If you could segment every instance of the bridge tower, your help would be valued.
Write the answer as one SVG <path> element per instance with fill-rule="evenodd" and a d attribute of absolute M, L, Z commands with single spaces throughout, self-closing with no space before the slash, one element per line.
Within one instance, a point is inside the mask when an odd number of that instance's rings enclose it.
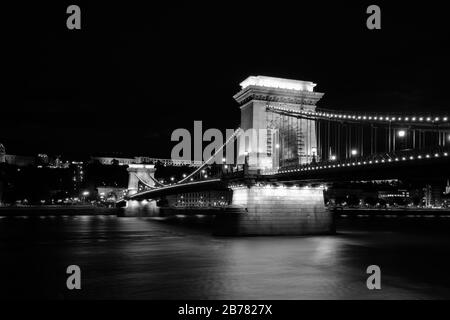
<path fill-rule="evenodd" d="M 294 117 L 282 112 L 283 109 L 307 112 L 315 110 L 316 104 L 324 94 L 313 91 L 316 83 L 261 76 L 251 76 L 241 83 L 241 91 L 234 96 L 241 109 L 241 130 L 257 132 L 257 141 L 252 140 L 247 144 L 247 134 L 239 140 L 238 163 L 242 163 L 242 157 L 246 158 L 249 170 L 245 174 L 245 178 L 236 186 L 232 186 L 232 205 L 244 209 L 244 213 L 237 215 L 224 215 L 219 218 L 217 233 L 241 235 L 291 235 L 324 234 L 333 232 L 333 219 L 331 213 L 326 210 L 324 202 L 324 188 L 316 186 L 303 186 L 280 182 L 262 183 L 254 182 L 259 170 L 284 168 L 313 162 L 318 157 L 317 149 L 316 125 L 314 120 Z M 254 138 L 254 133 L 248 136 Z"/>
<path fill-rule="evenodd" d="M 130 164 L 127 170 L 129 172 L 128 191 L 128 195 L 136 194 L 139 190 L 139 183 L 143 183 L 148 186 L 155 186 L 154 179 L 154 174 L 156 170 L 154 165 L 150 164 Z"/>
<path fill-rule="evenodd" d="M 240 142 L 238 156 L 238 163 L 244 163 L 243 157 L 248 156 L 249 169 L 275 169 L 309 163 L 318 158 L 317 149 L 316 124 L 314 120 L 296 118 L 282 113 L 282 109 L 298 111 L 314 111 L 317 103 L 322 97 L 324 93 L 314 92 L 315 83 L 306 81 L 293 80 L 262 76 L 251 76 L 240 83 L 241 89 L 233 98 L 240 104 L 241 114 L 241 128 L 245 131 L 255 128 L 259 135 L 265 130 L 266 134 L 263 140 L 259 140 L 257 145 L 253 142 L 248 145 Z"/>

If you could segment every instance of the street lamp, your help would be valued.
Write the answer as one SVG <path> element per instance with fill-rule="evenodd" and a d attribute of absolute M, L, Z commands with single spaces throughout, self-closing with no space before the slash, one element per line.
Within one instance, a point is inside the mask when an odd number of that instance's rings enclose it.
<path fill-rule="evenodd" d="M 249 153 L 250 152 L 246 151 L 244 153 L 244 160 L 243 169 L 245 173 L 248 169 L 249 157 Z"/>
<path fill-rule="evenodd" d="M 89 195 L 90 194 L 89 191 L 83 191 L 82 194 L 84 201 L 85 203 L 87 199 L 87 198 Z"/>
<path fill-rule="evenodd" d="M 312 155 L 312 159 L 311 163 L 314 164 L 316 164 L 317 158 L 316 160 L 317 149 L 316 147 L 312 147 L 311 149 Z"/>
<path fill-rule="evenodd" d="M 401 141 L 399 141 L 399 145 L 402 149 L 406 149 L 407 147 L 407 139 L 406 141 L 407 131 L 404 129 L 400 129 L 397 131 L 397 135 L 400 140 L 401 138 Z M 395 139 L 394 141 L 394 151 L 395 149 Z"/>
<path fill-rule="evenodd" d="M 334 155 L 331 155 L 330 158 L 331 161 L 334 161 L 338 158 Z"/>
<path fill-rule="evenodd" d="M 351 155 L 354 156 L 355 156 L 359 153 L 358 152 L 356 149 L 352 149 L 351 151 Z"/>

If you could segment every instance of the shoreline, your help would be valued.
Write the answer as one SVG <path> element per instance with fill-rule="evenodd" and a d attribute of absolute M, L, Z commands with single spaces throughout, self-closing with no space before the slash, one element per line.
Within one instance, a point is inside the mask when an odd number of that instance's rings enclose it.
<path fill-rule="evenodd" d="M 98 207 L 90 205 L 38 205 L 34 206 L 4 206 L 0 207 L 0 216 L 14 216 L 18 215 L 25 216 L 53 215 L 87 215 L 91 216 L 100 215 L 117 215 L 120 211 L 116 208 Z"/>
<path fill-rule="evenodd" d="M 124 216 L 122 208 L 117 208 L 99 207 L 88 204 L 84 205 L 40 205 L 18 206 L 0 206 L 0 216 L 14 216 L 19 215 L 23 216 L 54 215 L 88 215 L 92 216 L 99 215 L 111 215 Z M 378 209 L 356 208 L 345 208 L 343 209 L 330 209 L 337 218 L 347 218 L 366 217 L 364 218 L 377 217 L 428 217 L 432 216 L 437 217 L 450 217 L 450 208 L 435 209 L 429 208 L 400 208 Z M 194 216 L 206 213 L 199 210 L 199 212 L 193 212 L 187 216 L 193 215 Z M 184 210 L 180 210 L 178 214 L 182 214 Z M 137 214 L 135 216 L 147 216 Z M 177 216 L 177 214 L 172 215 Z"/>

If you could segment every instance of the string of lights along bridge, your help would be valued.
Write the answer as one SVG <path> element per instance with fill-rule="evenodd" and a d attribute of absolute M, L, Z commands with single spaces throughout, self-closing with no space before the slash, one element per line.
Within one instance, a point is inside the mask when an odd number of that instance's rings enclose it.
<path fill-rule="evenodd" d="M 449 123 L 449 118 L 446 116 L 439 117 L 429 116 L 400 116 L 396 114 L 382 116 L 381 114 L 350 114 L 352 113 L 334 111 L 321 109 L 316 111 L 306 111 L 302 110 L 298 111 L 289 108 L 269 106 L 268 108 L 270 109 L 287 112 L 293 115 L 297 114 L 303 116 L 317 119 L 340 120 L 356 121 L 381 122 L 382 121 L 393 124 L 415 123 L 413 124 L 422 123 L 445 124 Z"/>
<path fill-rule="evenodd" d="M 340 163 L 331 164 L 323 165 L 311 165 L 301 168 L 272 171 L 265 171 L 261 173 L 264 175 L 278 175 L 294 173 L 296 172 L 313 171 L 329 169 L 344 168 L 359 166 L 369 166 L 386 164 L 407 161 L 414 161 L 427 160 L 434 159 L 442 157 L 449 157 L 449 152 L 438 152 L 440 153 L 428 154 L 422 154 L 405 156 L 397 157 L 393 157 L 388 154 L 384 155 L 383 154 L 384 158 L 372 160 L 363 160 L 351 161 Z"/>
<path fill-rule="evenodd" d="M 267 106 L 268 110 L 287 116 L 291 116 L 310 120 L 316 122 L 317 147 L 316 160 L 301 167 L 295 164 L 274 170 L 265 170 L 262 174 L 287 173 L 365 165 L 371 165 L 402 161 L 408 161 L 426 159 L 441 156 L 447 156 L 448 152 L 442 151 L 450 146 L 450 124 L 447 116 L 412 116 L 361 114 L 340 113 L 321 110 L 308 111 L 289 108 L 282 106 Z"/>

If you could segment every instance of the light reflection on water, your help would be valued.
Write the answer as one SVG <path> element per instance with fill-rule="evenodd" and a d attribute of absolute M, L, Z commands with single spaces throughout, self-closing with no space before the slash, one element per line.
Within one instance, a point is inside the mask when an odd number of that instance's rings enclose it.
<path fill-rule="evenodd" d="M 450 265 L 450 236 L 446 228 L 432 231 L 373 229 L 346 223 L 338 227 L 338 235 L 306 237 L 212 237 L 208 230 L 164 223 L 146 218 L 121 218 L 106 216 L 82 216 L 44 217 L 24 219 L 4 218 L 0 220 L 0 270 L 2 275 L 0 293 L 14 298 L 27 297 L 31 298 L 172 299 L 355 299 L 450 298 L 450 281 L 446 274 Z M 65 268 L 73 263 L 82 268 L 82 291 L 74 292 L 65 289 Z M 382 272 L 382 291 L 369 291 L 366 287 L 366 267 L 371 264 L 380 265 Z"/>

